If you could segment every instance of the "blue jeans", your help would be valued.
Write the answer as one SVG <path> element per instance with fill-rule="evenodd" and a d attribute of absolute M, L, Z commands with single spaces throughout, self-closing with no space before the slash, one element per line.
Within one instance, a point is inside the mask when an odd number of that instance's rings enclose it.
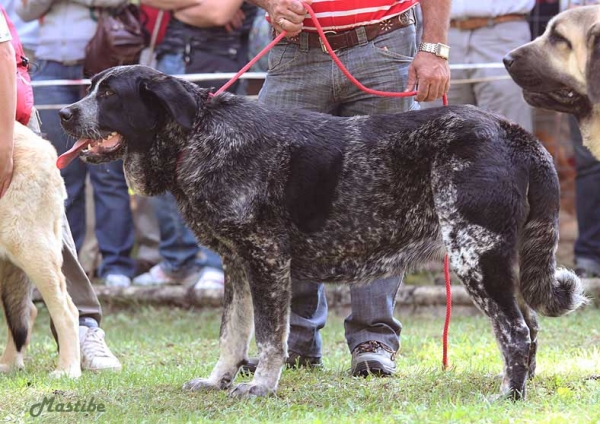
<path fill-rule="evenodd" d="M 176 202 L 171 193 L 165 193 L 158 196 L 152 197 L 151 201 L 158 221 L 160 233 L 159 253 L 163 259 L 160 264 L 161 268 L 170 275 L 177 277 L 183 277 L 203 266 L 222 267 L 220 257 L 210 250 L 199 245 L 194 235 L 184 222 L 178 210 Z M 164 54 L 159 58 L 156 68 L 160 71 L 172 75 L 185 74 L 185 66 L 183 59 L 182 52 L 178 53 Z"/>
<path fill-rule="evenodd" d="M 581 134 L 576 119 L 570 115 L 569 122 L 573 143 L 576 168 L 576 210 L 579 234 L 574 246 L 575 258 L 586 268 L 594 268 L 588 270 L 600 274 L 600 190 L 600 163 L 583 144 Z"/>
<path fill-rule="evenodd" d="M 123 171 L 122 161 L 118 161 L 99 165 L 88 165 L 81 161 L 75 161 L 61 171 L 67 189 L 68 197 L 66 205 L 67 216 L 77 251 L 81 250 L 86 230 L 85 189 L 86 176 L 89 174 L 94 193 L 95 217 L 95 233 L 102 259 L 98 273 L 101 278 L 109 274 L 122 274 L 132 278 L 134 271 L 134 261 L 130 256 L 134 243 L 134 230 L 128 190 Z M 80 100 L 83 95 L 83 86 L 52 86 L 34 88 L 35 105 L 66 105 Z M 42 133 L 54 146 L 60 154 L 64 153 L 74 140 L 65 134 L 61 127 L 58 110 L 40 110 L 41 126 Z M 83 79 L 82 65 L 66 65 L 56 62 L 39 60 L 32 76 L 33 80 L 74 79 Z"/>
<path fill-rule="evenodd" d="M 272 49 L 269 56 L 269 70 L 258 101 L 275 108 L 299 108 L 341 116 L 349 116 L 407 111 L 419 107 L 412 97 L 379 97 L 363 92 L 345 77 L 328 55 L 317 48 L 309 48 L 303 33 L 300 37 L 301 46 L 282 41 Z M 338 55 L 351 74 L 367 87 L 384 91 L 401 91 L 405 89 L 408 76 L 408 69 L 416 52 L 416 35 L 414 24 L 380 36 L 369 42 L 360 33 L 361 45 L 339 51 Z M 369 285 L 351 288 L 351 299 L 352 313 L 345 321 L 346 338 L 350 351 L 363 342 L 373 340 L 381 342 L 395 350 L 399 349 L 400 322 L 393 317 L 396 295 L 402 279 L 403 271 L 396 277 L 377 280 Z M 320 357 L 322 343 L 319 331 L 325 324 L 327 315 L 326 299 L 322 284 L 304 281 L 292 281 L 292 309 L 288 346 L 290 351 L 307 356 Z"/>

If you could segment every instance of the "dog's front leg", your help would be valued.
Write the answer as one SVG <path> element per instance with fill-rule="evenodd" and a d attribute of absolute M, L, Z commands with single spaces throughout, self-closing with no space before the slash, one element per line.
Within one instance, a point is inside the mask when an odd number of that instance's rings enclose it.
<path fill-rule="evenodd" d="M 183 389 L 193 391 L 221 389 L 226 389 L 230 387 L 241 365 L 247 358 L 247 352 L 253 329 L 253 316 L 252 301 L 247 277 L 240 259 L 223 256 L 223 260 L 226 276 L 223 312 L 220 333 L 220 357 L 209 378 L 196 378 L 184 384 Z"/>
<path fill-rule="evenodd" d="M 254 307 L 256 341 L 259 349 L 259 363 L 253 379 L 250 383 L 242 383 L 233 388 L 230 395 L 239 397 L 266 396 L 276 391 L 281 373 L 287 354 L 287 339 L 289 331 L 289 322 L 291 291 L 290 266 L 290 260 L 279 253 L 268 252 L 265 257 L 259 259 L 255 257 L 249 266 L 250 286 Z"/>

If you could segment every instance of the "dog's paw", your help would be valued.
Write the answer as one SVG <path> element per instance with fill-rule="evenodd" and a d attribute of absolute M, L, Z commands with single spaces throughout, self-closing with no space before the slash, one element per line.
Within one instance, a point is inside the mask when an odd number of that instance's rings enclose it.
<path fill-rule="evenodd" d="M 58 369 L 50 373 L 51 378 L 57 378 L 57 379 L 65 377 L 67 378 L 74 379 L 79 378 L 81 375 L 81 369 L 78 367 L 73 367 L 70 369 Z"/>
<path fill-rule="evenodd" d="M 257 384 L 249 383 L 242 383 L 237 385 L 230 391 L 229 396 L 234 397 L 240 398 L 259 397 L 265 397 L 274 394 L 274 390 L 269 389 L 267 386 Z"/>
<path fill-rule="evenodd" d="M 220 390 L 221 388 L 217 385 L 211 382 L 207 379 L 201 378 L 196 378 L 187 382 L 182 386 L 182 390 L 187 391 L 196 391 L 194 392 L 203 391 L 207 391 Z"/>
<path fill-rule="evenodd" d="M 8 373 L 13 370 L 13 366 L 9 364 L 0 364 L 0 373 Z"/>
<path fill-rule="evenodd" d="M 501 393 L 490 396 L 488 399 L 490 403 L 514 402 L 522 401 L 525 400 L 525 390 L 520 391 L 516 390 L 503 390 Z"/>

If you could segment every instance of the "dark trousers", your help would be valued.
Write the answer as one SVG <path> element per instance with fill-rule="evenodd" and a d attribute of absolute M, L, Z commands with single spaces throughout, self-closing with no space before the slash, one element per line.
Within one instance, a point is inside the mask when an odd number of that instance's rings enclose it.
<path fill-rule="evenodd" d="M 78 253 L 81 248 L 85 235 L 86 226 L 85 215 L 85 180 L 89 173 L 94 193 L 96 227 L 95 232 L 102 258 L 102 262 L 99 271 L 99 276 L 104 277 L 108 274 L 122 274 L 132 278 L 134 271 L 134 262 L 130 255 L 134 242 L 134 228 L 129 196 L 121 161 L 98 165 L 88 165 L 78 159 L 61 171 L 68 193 L 68 198 L 66 206 L 67 216 Z M 81 99 L 83 92 L 80 86 L 51 86 L 34 88 L 35 105 L 53 105 L 70 104 Z M 41 130 L 61 155 L 75 142 L 65 134 L 60 125 L 60 119 L 56 109 L 40 110 Z M 34 80 L 79 79 L 83 77 L 82 65 L 66 65 L 56 62 L 39 60 L 32 76 Z"/>
<path fill-rule="evenodd" d="M 569 124 L 572 136 L 577 175 L 576 180 L 576 209 L 579 234 L 574 246 L 575 260 L 587 259 L 597 263 L 598 271 L 591 269 L 589 271 L 600 272 L 600 163 L 583 144 L 581 134 L 577 122 L 574 117 L 569 117 Z"/>

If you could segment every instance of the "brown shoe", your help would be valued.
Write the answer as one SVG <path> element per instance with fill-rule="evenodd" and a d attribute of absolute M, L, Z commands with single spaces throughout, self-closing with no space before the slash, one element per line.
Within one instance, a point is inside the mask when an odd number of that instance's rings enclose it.
<path fill-rule="evenodd" d="M 301 368 L 318 368 L 322 367 L 322 362 L 320 357 L 313 357 L 305 356 L 298 354 L 294 352 L 290 352 L 288 357 L 286 360 L 286 367 L 294 369 Z M 247 375 L 254 374 L 258 365 L 259 360 L 255 357 L 248 359 L 245 364 L 242 365 L 240 370 L 242 373 Z"/>
<path fill-rule="evenodd" d="M 367 341 L 357 346 L 352 352 L 352 360 L 351 371 L 353 376 L 367 376 L 371 374 L 381 376 L 388 376 L 393 374 L 396 368 L 395 359 L 395 352 L 383 343 L 376 341 Z"/>

